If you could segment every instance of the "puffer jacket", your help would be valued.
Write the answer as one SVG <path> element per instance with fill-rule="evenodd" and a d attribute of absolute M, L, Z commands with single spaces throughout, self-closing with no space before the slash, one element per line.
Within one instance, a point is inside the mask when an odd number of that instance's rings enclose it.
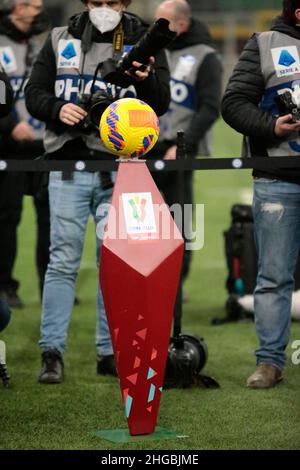
<path fill-rule="evenodd" d="M 234 129 L 248 138 L 251 157 L 267 157 L 267 148 L 274 146 L 280 143 L 274 132 L 276 121 L 278 116 L 270 114 L 260 107 L 260 105 L 265 89 L 265 81 L 262 73 L 260 52 L 256 33 L 248 41 L 235 67 L 225 91 L 222 103 L 222 115 L 225 121 Z M 273 178 L 300 184 L 300 169 L 286 169 L 274 170 L 269 169 L 263 171 L 253 170 L 253 176 L 262 177 Z M 300 41 L 300 28 L 287 25 L 281 16 L 274 20 L 270 30 L 277 31 Z"/>

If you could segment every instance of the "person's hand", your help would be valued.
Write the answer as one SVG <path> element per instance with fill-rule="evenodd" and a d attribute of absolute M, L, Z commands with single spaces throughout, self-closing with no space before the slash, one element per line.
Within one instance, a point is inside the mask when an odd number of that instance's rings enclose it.
<path fill-rule="evenodd" d="M 61 109 L 60 108 L 59 118 L 63 123 L 69 125 L 69 126 L 73 126 L 80 123 L 87 116 L 87 112 L 77 105 L 76 105 L 72 103 L 68 103 L 64 105 L 63 105 Z"/>
<path fill-rule="evenodd" d="M 22 121 L 16 125 L 11 134 L 11 137 L 16 141 L 33 141 L 34 139 L 34 134 L 32 129 L 28 123 L 24 121 Z"/>
<path fill-rule="evenodd" d="M 163 158 L 165 160 L 174 160 L 176 159 L 176 155 L 177 147 L 175 144 L 168 149 Z"/>
<path fill-rule="evenodd" d="M 287 115 L 283 116 L 282 116 L 277 119 L 274 131 L 276 136 L 280 138 L 288 137 L 291 134 L 295 132 L 300 131 L 300 121 L 295 123 L 291 123 L 292 117 L 291 113 Z"/>
<path fill-rule="evenodd" d="M 136 61 L 133 61 L 132 64 L 133 67 L 138 68 L 142 67 L 142 70 L 136 70 L 132 75 L 129 71 L 125 71 L 125 74 L 129 76 L 134 77 L 136 80 L 141 81 L 145 80 L 149 75 L 151 71 L 152 67 L 155 62 L 155 58 L 150 56 L 149 63 L 146 65 Z"/>

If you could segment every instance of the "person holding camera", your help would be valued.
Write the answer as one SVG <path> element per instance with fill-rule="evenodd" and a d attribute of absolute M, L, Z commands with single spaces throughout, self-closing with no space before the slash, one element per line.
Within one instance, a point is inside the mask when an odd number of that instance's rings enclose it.
<path fill-rule="evenodd" d="M 8 77 L 0 65 L 0 118 L 4 117 L 10 113 L 13 105 L 13 91 Z M 10 320 L 11 313 L 8 304 L 4 300 L 0 299 L 0 333 L 7 326 Z"/>
<path fill-rule="evenodd" d="M 244 156 L 255 157 L 282 156 L 300 156 L 300 120 L 294 119 L 295 109 L 283 105 L 294 101 L 294 95 L 299 88 L 300 58 L 300 0 L 283 0 L 282 16 L 276 18 L 269 31 L 254 34 L 247 43 L 229 81 L 222 103 L 222 113 L 225 120 L 230 126 L 244 135 Z M 268 166 L 266 158 L 266 169 L 253 171 L 254 186 L 253 210 L 258 259 L 258 271 L 257 282 L 254 294 L 256 330 L 260 345 L 256 351 L 257 368 L 247 381 L 247 386 L 256 389 L 273 387 L 282 380 L 286 359 L 285 351 L 289 340 L 292 295 L 294 284 L 294 274 L 300 239 L 300 169 L 277 169 Z M 290 100 L 282 99 L 285 92 L 290 93 Z"/>
<path fill-rule="evenodd" d="M 106 106 L 113 100 L 128 96 L 136 96 L 150 105 L 158 115 L 164 114 L 168 107 L 170 98 L 169 81 L 169 72 L 164 52 L 160 52 L 143 64 L 133 61 L 130 65 L 130 70 L 120 71 L 119 81 L 123 86 L 115 85 L 104 81 L 101 72 L 97 74 L 99 62 L 109 65 L 117 64 L 123 55 L 131 50 L 148 29 L 146 24 L 138 17 L 125 11 L 131 0 L 104 1 L 100 0 L 82 0 L 86 7 L 85 12 L 72 16 L 67 27 L 54 28 L 35 63 L 26 91 L 26 100 L 29 110 L 36 118 L 46 122 L 45 147 L 50 157 L 62 159 L 103 159 L 112 158 L 101 142 L 99 133 L 90 126 L 91 110 L 88 103 L 98 105 L 94 95 L 100 90 L 100 109 L 106 99 Z M 74 301 L 74 288 L 81 257 L 88 218 L 91 213 L 97 226 L 107 216 L 107 204 L 111 201 L 113 182 L 110 173 L 82 171 L 69 174 L 51 171 L 49 185 L 51 224 L 51 237 L 50 260 L 46 276 L 43 299 L 40 346 L 42 354 L 42 367 L 38 382 L 46 384 L 63 382 L 63 356 L 66 347 L 67 331 Z M 96 342 L 97 356 L 97 373 L 116 375 L 112 346 L 101 292 L 98 285 Z M 101 240 L 97 236 L 97 261 L 99 260 Z M 91 99 L 86 98 L 92 94 Z"/>
<path fill-rule="evenodd" d="M 222 89 L 222 65 L 216 50 L 212 46 L 212 38 L 206 25 L 197 19 L 192 18 L 191 8 L 185 0 L 166 0 L 159 5 L 155 13 L 156 18 L 165 18 L 170 21 L 170 28 L 177 33 L 177 37 L 167 47 L 167 55 L 171 77 L 171 101 L 168 111 L 160 120 L 161 131 L 158 143 L 151 152 L 150 157 L 161 158 L 165 160 L 176 159 L 176 147 L 177 131 L 182 128 L 185 132 L 185 138 L 187 153 L 191 159 L 198 155 L 207 156 L 211 155 L 211 130 L 220 113 L 220 109 Z M 152 177 L 164 195 L 166 203 L 170 206 L 178 202 L 178 190 L 176 182 L 176 176 L 171 172 L 155 172 Z M 193 202 L 193 172 L 187 170 L 184 174 L 184 203 L 191 206 Z M 183 260 L 182 275 L 183 281 L 187 278 L 191 262 L 191 250 L 185 250 Z M 187 231 L 192 229 L 192 211 L 187 209 L 189 220 L 185 231 L 185 238 L 189 238 Z M 187 300 L 185 292 L 182 300 Z"/>
<path fill-rule="evenodd" d="M 31 117 L 25 105 L 24 87 L 29 75 L 34 60 L 40 48 L 40 34 L 47 30 L 48 24 L 42 16 L 43 0 L 4 0 L 1 4 L 0 31 L 0 62 L 10 81 L 15 92 L 13 108 L 6 118 L 0 119 L 0 145 L 2 158 L 9 159 L 32 159 L 41 155 L 44 151 L 42 137 L 44 130 L 44 124 Z M 29 175 L 19 172 L 2 172 L 0 176 L 0 297 L 9 303 L 12 308 L 22 308 L 24 305 L 18 294 L 19 282 L 13 278 L 13 271 L 17 250 L 17 228 L 21 218 L 23 195 Z M 42 198 L 37 194 L 33 194 L 37 218 L 37 227 L 36 262 L 39 279 L 40 292 L 42 291 L 45 273 L 49 258 L 50 232 L 50 222 L 48 198 Z"/>

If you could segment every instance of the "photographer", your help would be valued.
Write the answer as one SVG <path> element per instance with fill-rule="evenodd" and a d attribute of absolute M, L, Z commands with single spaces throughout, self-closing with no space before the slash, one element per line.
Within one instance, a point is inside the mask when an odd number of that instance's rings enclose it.
<path fill-rule="evenodd" d="M 184 0 L 166 0 L 159 5 L 155 14 L 156 18 L 165 18 L 170 21 L 170 28 L 177 33 L 177 37 L 167 46 L 167 55 L 171 76 L 171 102 L 168 111 L 160 120 L 161 131 L 158 143 L 151 152 L 150 156 L 158 157 L 168 160 L 176 158 L 176 144 L 177 130 L 182 128 L 185 132 L 185 138 L 188 157 L 193 158 L 198 155 L 209 156 L 211 152 L 211 128 L 219 116 L 222 90 L 222 66 L 216 50 L 212 46 L 212 39 L 206 25 L 198 20 L 193 18 L 189 4 Z M 169 207 L 178 202 L 178 190 L 176 182 L 176 176 L 170 172 L 154 172 L 153 178 L 162 192 Z M 193 205 L 193 173 L 189 171 L 184 173 L 184 204 Z M 188 277 L 191 260 L 191 250 L 185 250 L 184 254 L 182 272 L 183 281 Z M 189 213 L 188 230 L 192 229 L 192 212 L 190 209 Z M 183 299 L 187 300 L 185 293 Z"/>
<path fill-rule="evenodd" d="M 32 159 L 44 153 L 42 138 L 45 126 L 31 116 L 25 106 L 24 87 L 29 75 L 34 60 L 40 48 L 40 34 L 46 30 L 48 25 L 42 12 L 43 6 L 42 0 L 4 0 L 1 5 L 0 30 L 0 62 L 9 79 L 14 92 L 13 110 L 4 118 L 0 119 L 0 141 L 1 157 L 7 159 Z M 13 272 L 17 251 L 17 229 L 20 222 L 25 184 L 29 179 L 29 175 L 19 172 L 1 172 L 0 177 L 0 297 L 9 303 L 12 308 L 22 308 L 24 305 L 18 294 L 19 281 L 13 278 Z M 50 229 L 48 197 L 41 198 L 39 194 L 33 193 L 37 218 L 37 225 L 36 262 L 39 279 L 40 294 L 43 288 L 44 277 L 49 258 Z"/>
<path fill-rule="evenodd" d="M 147 25 L 137 16 L 125 12 L 130 0 L 105 1 L 99 0 L 85 0 L 86 11 L 71 18 L 68 27 L 55 28 L 42 50 L 36 62 L 26 90 L 27 105 L 34 116 L 46 122 L 45 147 L 52 158 L 67 159 L 95 159 L 112 158 L 102 144 L 98 132 L 85 129 L 85 124 L 89 110 L 84 108 L 82 97 L 91 91 L 91 85 L 98 63 L 113 58 L 117 60 L 135 44 L 147 30 Z M 67 331 L 74 300 L 74 288 L 81 257 L 88 218 L 91 212 L 96 224 L 106 216 L 100 208 L 111 201 L 113 183 L 109 173 L 76 172 L 70 176 L 57 172 L 51 172 L 49 186 L 51 221 L 51 251 L 44 289 L 40 347 L 42 352 L 42 367 L 39 383 L 61 383 L 63 379 L 63 355 L 66 345 Z M 170 97 L 169 86 L 169 73 L 164 53 L 160 52 L 140 70 L 122 73 L 122 79 L 126 87 L 111 86 L 98 77 L 95 88 L 111 94 L 114 99 L 135 95 L 149 104 L 160 115 L 167 111 Z M 97 350 L 97 373 L 117 375 L 101 291 L 98 287 L 96 344 Z M 101 240 L 97 239 L 97 262 L 99 259 Z M 134 62 L 130 66 L 140 67 L 139 63 Z"/>
<path fill-rule="evenodd" d="M 297 94 L 300 68 L 300 0 L 283 0 L 282 16 L 275 20 L 270 31 L 254 34 L 246 45 L 229 81 L 223 100 L 222 111 L 225 121 L 232 127 L 244 135 L 244 156 L 300 156 L 300 122 L 294 119 L 295 109 L 284 108 L 281 94 L 287 90 L 292 94 Z M 256 330 L 260 345 L 256 352 L 257 370 L 248 378 L 247 386 L 251 388 L 271 388 L 282 380 L 286 357 L 285 351 L 289 338 L 291 303 L 294 281 L 294 274 L 300 239 L 300 169 L 275 170 L 270 168 L 263 171 L 254 170 L 254 190 L 253 209 L 258 257 L 258 273 L 256 289 L 254 293 Z"/>
<path fill-rule="evenodd" d="M 13 103 L 13 91 L 9 80 L 7 76 L 0 66 L 0 118 L 5 117 L 11 111 Z M 10 320 L 10 311 L 7 303 L 0 299 L 0 333 L 7 326 Z"/>

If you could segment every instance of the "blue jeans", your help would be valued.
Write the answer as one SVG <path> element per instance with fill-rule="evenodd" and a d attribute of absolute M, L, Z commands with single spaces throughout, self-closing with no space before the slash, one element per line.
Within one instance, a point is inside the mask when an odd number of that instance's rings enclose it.
<path fill-rule="evenodd" d="M 62 180 L 61 172 L 50 172 L 49 190 L 51 233 L 50 260 L 46 274 L 43 294 L 42 309 L 41 338 L 39 342 L 42 352 L 54 347 L 63 354 L 66 348 L 67 332 L 74 302 L 75 292 L 75 283 L 81 259 L 87 223 L 91 213 L 96 224 L 100 223 L 104 226 L 104 220 L 107 216 L 107 206 L 102 206 L 111 203 L 112 189 L 105 190 L 101 188 L 99 173 L 75 172 L 72 180 Z M 102 355 L 112 355 L 112 346 L 101 292 L 97 276 L 95 280 L 98 286 L 97 299 L 96 344 L 97 352 Z M 102 240 L 97 237 L 96 248 L 97 264 L 98 264 Z M 97 214 L 97 210 L 100 205 L 106 209 L 106 213 L 101 210 L 102 214 Z"/>
<path fill-rule="evenodd" d="M 300 240 L 300 185 L 276 180 L 270 180 L 257 177 L 254 181 L 254 189 L 253 210 L 255 229 L 255 234 L 258 253 L 258 272 L 257 283 L 254 294 L 254 299 L 256 330 L 260 345 L 256 352 L 257 365 L 265 363 L 272 364 L 283 370 L 286 360 L 285 350 L 289 339 L 292 294 L 294 286 L 294 275 Z"/>

